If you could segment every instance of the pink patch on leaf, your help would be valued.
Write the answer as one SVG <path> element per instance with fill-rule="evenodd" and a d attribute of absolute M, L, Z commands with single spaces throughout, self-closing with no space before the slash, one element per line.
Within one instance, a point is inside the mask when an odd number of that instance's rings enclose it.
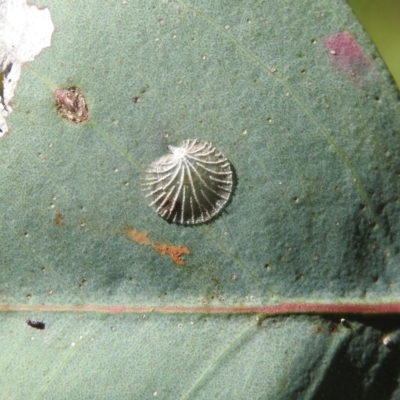
<path fill-rule="evenodd" d="M 328 37 L 323 41 L 329 52 L 331 60 L 334 66 L 350 77 L 355 78 L 358 76 L 362 76 L 369 72 L 370 68 L 372 65 L 371 61 L 355 38 L 347 31 L 341 31 L 343 32 L 336 33 Z"/>

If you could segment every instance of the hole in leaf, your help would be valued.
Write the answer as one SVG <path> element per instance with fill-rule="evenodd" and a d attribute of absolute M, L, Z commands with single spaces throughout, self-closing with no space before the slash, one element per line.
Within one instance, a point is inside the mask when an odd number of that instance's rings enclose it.
<path fill-rule="evenodd" d="M 0 71 L 0 90 L 1 102 L 5 110 L 7 111 L 7 106 L 4 100 L 5 96 L 4 83 L 5 82 L 7 81 L 7 77 L 9 74 L 12 68 L 13 63 L 9 63 L 4 69 L 1 73 Z"/>

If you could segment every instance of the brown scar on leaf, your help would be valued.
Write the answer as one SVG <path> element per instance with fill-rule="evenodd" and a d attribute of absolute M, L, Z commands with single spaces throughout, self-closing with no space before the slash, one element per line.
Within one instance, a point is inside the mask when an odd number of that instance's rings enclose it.
<path fill-rule="evenodd" d="M 54 90 L 56 105 L 57 114 L 69 122 L 74 124 L 78 124 L 87 121 L 89 117 L 89 112 L 86 97 L 80 88 L 76 87 L 69 87 L 65 88 L 58 88 Z"/>
<path fill-rule="evenodd" d="M 126 230 L 125 234 L 127 238 L 141 245 L 149 246 L 153 248 L 158 254 L 163 255 L 169 255 L 175 264 L 184 265 L 184 259 L 181 258 L 183 254 L 190 255 L 190 250 L 185 246 L 176 246 L 168 244 L 161 242 L 153 242 L 146 233 L 138 231 L 132 226 L 131 226 Z"/>
<path fill-rule="evenodd" d="M 62 227 L 65 226 L 64 223 L 64 216 L 60 213 L 58 213 L 55 215 L 54 222 L 58 227 Z"/>

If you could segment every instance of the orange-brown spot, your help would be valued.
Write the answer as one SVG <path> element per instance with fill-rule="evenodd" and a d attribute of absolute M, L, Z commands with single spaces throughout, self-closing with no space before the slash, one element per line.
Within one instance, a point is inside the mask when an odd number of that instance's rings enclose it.
<path fill-rule="evenodd" d="M 126 236 L 130 239 L 136 242 L 141 245 L 151 245 L 151 243 L 147 235 L 147 234 L 135 230 L 134 227 L 129 227 L 127 231 Z"/>
<path fill-rule="evenodd" d="M 175 246 L 169 245 L 165 243 L 155 243 L 151 246 L 160 254 L 163 255 L 168 254 L 176 264 L 180 265 L 184 265 L 184 260 L 180 257 L 184 254 L 189 255 L 190 253 L 189 249 L 185 246 Z"/>
<path fill-rule="evenodd" d="M 161 242 L 154 242 L 150 239 L 146 233 L 138 231 L 132 226 L 129 226 L 126 232 L 126 237 L 131 240 L 141 245 L 149 246 L 153 248 L 158 254 L 163 255 L 169 255 L 175 264 L 184 265 L 184 259 L 181 258 L 183 254 L 190 255 L 190 250 L 185 246 L 176 246 L 168 244 Z"/>
<path fill-rule="evenodd" d="M 64 225 L 64 217 L 61 213 L 58 213 L 55 215 L 54 222 L 58 227 L 63 227 Z"/>

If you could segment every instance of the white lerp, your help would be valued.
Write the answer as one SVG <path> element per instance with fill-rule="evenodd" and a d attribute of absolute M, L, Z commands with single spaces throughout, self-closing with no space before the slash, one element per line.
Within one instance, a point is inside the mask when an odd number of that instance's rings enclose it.
<path fill-rule="evenodd" d="M 232 192 L 233 184 L 233 174 L 231 165 L 227 158 L 210 143 L 197 140 L 184 140 L 180 147 L 168 146 L 171 153 L 156 159 L 146 168 L 143 187 L 147 197 L 151 199 L 150 206 L 154 208 L 160 216 L 173 223 L 188 225 L 199 224 L 209 221 L 221 211 L 228 201 Z"/>

